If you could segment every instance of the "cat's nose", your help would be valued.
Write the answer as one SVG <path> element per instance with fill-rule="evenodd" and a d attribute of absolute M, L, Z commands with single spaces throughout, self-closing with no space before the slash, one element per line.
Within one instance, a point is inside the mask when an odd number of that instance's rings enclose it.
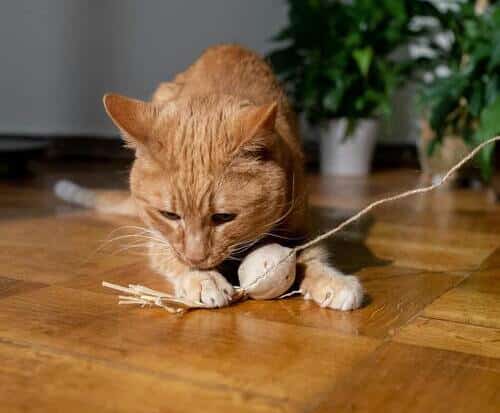
<path fill-rule="evenodd" d="M 204 245 L 201 239 L 197 237 L 193 237 L 188 239 L 185 245 L 184 255 L 186 259 L 191 263 L 196 265 L 204 261 L 208 256 L 208 249 Z"/>
<path fill-rule="evenodd" d="M 202 252 L 197 252 L 195 253 L 191 252 L 189 253 L 185 253 L 184 255 L 185 257 L 191 264 L 196 265 L 201 263 L 206 260 L 208 256 L 206 253 Z"/>

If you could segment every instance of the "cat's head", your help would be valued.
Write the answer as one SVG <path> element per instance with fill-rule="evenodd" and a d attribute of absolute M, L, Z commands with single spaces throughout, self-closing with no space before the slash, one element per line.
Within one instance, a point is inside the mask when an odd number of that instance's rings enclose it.
<path fill-rule="evenodd" d="M 141 217 L 147 225 L 160 233 L 180 260 L 194 268 L 212 268 L 267 232 L 285 215 L 288 208 L 287 197 L 289 183 L 281 163 L 277 143 L 280 138 L 275 129 L 277 103 L 258 106 L 227 96 L 207 96 L 187 97 L 164 103 L 152 103 L 135 100 L 116 95 L 106 95 L 103 100 L 108 114 L 121 131 L 127 144 L 137 152 L 130 176 L 131 192 L 137 202 Z"/>

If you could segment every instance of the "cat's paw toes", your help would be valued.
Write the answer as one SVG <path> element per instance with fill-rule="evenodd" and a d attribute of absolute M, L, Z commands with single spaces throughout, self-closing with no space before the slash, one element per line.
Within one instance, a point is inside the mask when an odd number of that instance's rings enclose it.
<path fill-rule="evenodd" d="M 351 310 L 359 308 L 362 304 L 364 295 L 362 286 L 359 281 L 357 277 L 353 276 L 344 276 L 344 284 L 341 288 L 337 289 L 337 293 L 333 297 L 328 303 L 327 306 L 334 309 L 338 309 L 344 311 Z"/>
<path fill-rule="evenodd" d="M 182 276 L 176 287 L 176 295 L 193 303 L 212 308 L 225 306 L 229 304 L 234 293 L 233 288 L 221 274 L 215 271 L 192 271 Z"/>
<path fill-rule="evenodd" d="M 224 279 L 222 280 L 218 280 L 217 277 L 209 277 L 211 278 L 201 280 L 201 302 L 205 305 L 209 307 L 222 307 L 228 305 L 231 299 L 233 293 L 233 289 L 231 285 Z M 224 278 L 220 274 L 219 277 Z"/>
<path fill-rule="evenodd" d="M 326 307 L 338 310 L 345 311 L 356 309 L 362 305 L 363 297 L 363 288 L 356 276 L 337 276 L 335 277 L 322 280 L 314 285 L 305 295 L 305 299 L 312 299 L 322 307 Z"/>

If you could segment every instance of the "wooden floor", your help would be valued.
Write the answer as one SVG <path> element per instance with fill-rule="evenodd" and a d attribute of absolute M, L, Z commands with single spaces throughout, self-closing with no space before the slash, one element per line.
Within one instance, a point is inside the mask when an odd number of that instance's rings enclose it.
<path fill-rule="evenodd" d="M 0 184 L 0 412 L 318 412 L 499 412 L 500 400 L 500 206 L 489 203 L 484 192 L 463 190 L 434 193 L 382 208 L 358 222 L 331 242 L 334 259 L 342 270 L 360 275 L 368 294 L 367 304 L 358 311 L 344 313 L 320 308 L 298 298 L 268 302 L 249 301 L 221 310 L 197 310 L 180 317 L 159 310 L 117 305 L 117 297 L 100 286 L 102 280 L 119 283 L 140 283 L 160 289 L 169 287 L 146 267 L 143 257 L 106 246 L 97 250 L 116 227 L 129 224 L 122 219 L 103 217 L 62 204 L 52 197 L 50 187 L 58 176 L 71 176 L 82 183 L 111 187 L 125 181 L 126 173 L 105 165 L 92 164 L 61 169 L 54 167 L 38 178 Z M 320 228 L 327 229 L 372 200 L 418 184 L 417 170 L 379 173 L 367 180 L 311 178 L 312 201 L 316 208 Z"/>

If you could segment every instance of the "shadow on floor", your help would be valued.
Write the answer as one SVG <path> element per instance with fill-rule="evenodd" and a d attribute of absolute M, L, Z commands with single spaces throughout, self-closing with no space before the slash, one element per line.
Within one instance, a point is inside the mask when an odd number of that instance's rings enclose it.
<path fill-rule="evenodd" d="M 332 263 L 341 271 L 347 274 L 355 273 L 366 267 L 385 266 L 391 264 L 390 260 L 381 259 L 374 255 L 370 249 L 365 245 L 365 240 L 374 222 L 373 216 L 366 216 L 352 224 L 335 236 L 324 241 L 330 253 Z M 356 213 L 352 211 L 341 210 L 334 208 L 321 208 L 315 207 L 311 209 L 313 220 L 313 234 L 321 234 L 335 227 Z"/>

